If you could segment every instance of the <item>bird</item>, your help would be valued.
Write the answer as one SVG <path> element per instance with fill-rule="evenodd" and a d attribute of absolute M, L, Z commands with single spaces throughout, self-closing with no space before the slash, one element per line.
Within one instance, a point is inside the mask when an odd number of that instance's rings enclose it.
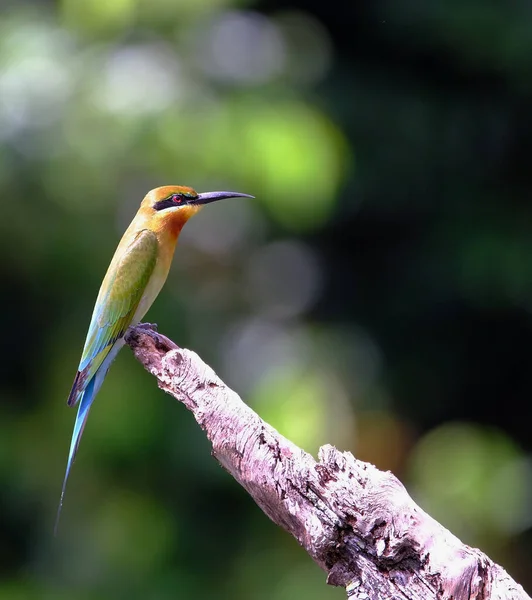
<path fill-rule="evenodd" d="M 75 421 L 54 530 L 56 534 L 70 472 L 77 453 L 90 408 L 104 380 L 112 362 L 125 343 L 124 337 L 129 327 L 138 325 L 160 292 L 167 278 L 180 232 L 187 221 L 207 204 L 227 198 L 255 198 L 248 194 L 226 191 L 199 193 L 188 186 L 168 185 L 155 188 L 147 193 L 131 223 L 120 240 L 102 283 L 96 300 L 78 369 L 67 402 L 69 406 L 79 405 Z"/>

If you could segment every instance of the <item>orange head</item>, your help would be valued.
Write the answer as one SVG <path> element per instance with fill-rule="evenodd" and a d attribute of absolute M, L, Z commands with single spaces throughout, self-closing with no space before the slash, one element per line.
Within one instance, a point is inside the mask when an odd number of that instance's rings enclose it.
<path fill-rule="evenodd" d="M 150 191 L 145 197 L 141 205 L 141 211 L 151 222 L 153 229 L 159 229 L 170 230 L 174 235 L 178 235 L 184 224 L 206 204 L 226 198 L 239 197 L 254 198 L 247 194 L 225 191 L 198 193 L 190 187 L 169 185 L 156 188 Z"/>

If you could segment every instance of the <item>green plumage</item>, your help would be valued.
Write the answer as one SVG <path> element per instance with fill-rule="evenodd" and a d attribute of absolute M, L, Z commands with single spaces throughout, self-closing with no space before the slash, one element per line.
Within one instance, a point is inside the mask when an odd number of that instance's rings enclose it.
<path fill-rule="evenodd" d="M 157 236 L 151 231 L 142 229 L 117 261 L 112 262 L 101 287 L 97 303 L 94 310 L 79 367 L 77 380 L 73 387 L 69 404 L 75 404 L 84 386 L 96 373 L 107 356 L 116 340 L 122 337 L 131 323 L 156 264 L 158 252 Z"/>
<path fill-rule="evenodd" d="M 68 478 L 91 406 L 101 386 L 111 364 L 125 342 L 124 335 L 129 327 L 138 323 L 159 293 L 168 275 L 177 239 L 183 226 L 191 216 L 197 213 L 204 204 L 231 197 L 248 196 L 234 192 L 210 192 L 198 195 L 193 189 L 182 186 L 164 186 L 154 189 L 146 195 L 137 214 L 121 239 L 101 286 L 92 316 L 80 363 L 68 400 L 70 406 L 79 403 L 78 411 L 74 427 L 56 522 L 57 526 Z"/>

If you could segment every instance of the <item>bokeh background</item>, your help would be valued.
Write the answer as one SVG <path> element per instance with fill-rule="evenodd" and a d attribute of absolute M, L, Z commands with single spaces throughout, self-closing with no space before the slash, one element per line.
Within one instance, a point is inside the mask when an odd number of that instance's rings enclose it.
<path fill-rule="evenodd" d="M 270 600 L 343 598 L 345 592 L 325 586 L 325 576 L 288 535 L 273 525 L 210 456 L 207 441 L 184 408 L 161 392 L 126 348 L 116 361 L 92 411 L 68 489 L 58 538 L 51 535 L 75 413 L 65 406 L 99 285 L 119 238 L 148 189 L 167 183 L 189 184 L 199 190 L 232 189 L 256 195 L 256 200 L 231 200 L 208 207 L 185 228 L 168 283 L 148 316 L 168 337 L 195 350 L 272 425 L 313 454 L 327 441 L 398 475 L 422 507 L 469 544 L 480 547 L 532 591 L 532 448 L 530 432 L 532 381 L 532 13 L 529 4 L 473 0 L 445 3 L 428 0 L 319 1 L 315 0 L 66 0 L 35 3 L 3 0 L 0 11 L 0 251 L 2 335 L 0 376 L 0 599 L 203 598 Z"/>

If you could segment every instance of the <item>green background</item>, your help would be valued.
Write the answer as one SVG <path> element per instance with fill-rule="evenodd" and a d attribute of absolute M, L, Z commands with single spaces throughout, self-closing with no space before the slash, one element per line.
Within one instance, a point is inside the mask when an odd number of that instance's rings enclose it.
<path fill-rule="evenodd" d="M 320 445 L 329 442 L 398 475 L 421 506 L 468 544 L 479 547 L 532 590 L 532 467 L 530 426 L 532 381 L 532 118 L 532 13 L 527 3 L 404 1 L 93 0 L 32 3 L 12 0 L 0 5 L 0 255 L 2 334 L 0 370 L 0 599 L 205 598 L 271 600 L 344 598 L 345 592 L 325 586 L 325 576 L 288 535 L 273 525 L 210 456 L 209 446 L 189 412 L 162 392 L 126 349 L 118 357 L 92 410 L 68 488 L 58 538 L 52 532 L 75 412 L 65 407 L 97 291 L 118 240 L 148 189 L 165 184 L 185 184 L 200 190 L 231 189 L 256 195 L 256 200 L 233 199 L 209 206 L 184 229 L 167 285 L 146 317 L 180 345 L 192 348 L 267 421 L 315 456 Z"/>

